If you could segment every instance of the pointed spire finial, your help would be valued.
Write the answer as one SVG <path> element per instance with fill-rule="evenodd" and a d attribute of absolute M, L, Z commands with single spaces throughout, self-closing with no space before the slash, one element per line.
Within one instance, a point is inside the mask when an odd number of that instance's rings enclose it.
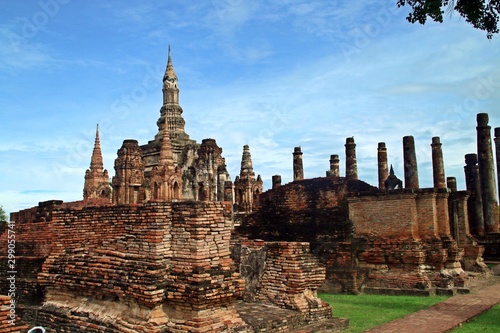
<path fill-rule="evenodd" d="M 94 169 L 100 171 L 98 172 L 102 172 L 103 168 L 103 160 L 100 146 L 99 129 L 98 125 L 97 123 L 96 129 L 96 133 L 94 147 L 91 159 L 90 170 Z"/>
<path fill-rule="evenodd" d="M 390 170 L 390 175 L 394 176 L 394 172 L 392 164 L 391 163 Z"/>
<path fill-rule="evenodd" d="M 163 80 L 164 82 L 167 80 L 173 82 L 173 81 L 177 81 L 177 76 L 173 67 L 173 65 L 171 56 L 171 52 L 170 43 L 169 45 L 168 52 L 168 56 L 167 67 L 164 76 Z"/>
<path fill-rule="evenodd" d="M 241 165 L 240 174 L 240 178 L 254 178 L 254 174 L 253 170 L 251 154 L 250 153 L 250 149 L 248 145 L 244 145 L 243 147 L 243 151 Z"/>

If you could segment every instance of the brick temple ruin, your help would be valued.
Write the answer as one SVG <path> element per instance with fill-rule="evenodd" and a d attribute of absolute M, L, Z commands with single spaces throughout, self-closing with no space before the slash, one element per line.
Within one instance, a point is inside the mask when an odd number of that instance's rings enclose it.
<path fill-rule="evenodd" d="M 326 268 L 327 276 L 321 290 L 339 292 L 359 292 L 426 295 L 437 293 L 451 294 L 463 292 L 490 277 L 491 272 L 484 263 L 483 255 L 492 258 L 500 258 L 500 240 L 497 196 L 492 149 L 491 131 L 487 114 L 477 114 L 477 138 L 478 152 L 465 155 L 466 166 L 464 167 L 467 191 L 457 191 L 455 177 L 445 177 L 442 144 L 439 137 L 433 137 L 430 142 L 433 171 L 433 188 L 420 188 L 414 139 L 411 135 L 403 138 L 404 181 L 398 178 L 388 163 L 386 143 L 380 142 L 377 149 L 378 175 L 378 186 L 374 187 L 358 179 L 355 141 L 352 137 L 345 139 L 345 177 L 339 176 L 340 155 L 330 155 L 330 169 L 323 178 L 303 179 L 302 152 L 300 146 L 293 150 L 293 182 L 281 186 L 281 175 L 274 175 L 272 189 L 260 195 L 260 208 L 248 216 L 236 229 L 236 234 L 244 238 L 259 238 L 269 241 L 303 241 L 311 243 L 311 250 Z M 500 165 L 500 128 L 495 128 L 497 166 Z"/>
<path fill-rule="evenodd" d="M 348 321 L 332 318 L 332 308 L 316 295 L 325 278 L 326 270 L 310 252 L 308 242 L 265 242 L 261 240 L 234 240 L 232 213 L 247 214 L 257 208 L 258 198 L 263 188 L 261 177 L 254 174 L 249 147 L 244 145 L 240 173 L 232 184 L 220 149 L 214 139 L 204 139 L 201 144 L 189 138 L 184 129 L 183 111 L 179 104 L 179 88 L 169 49 L 167 66 L 163 80 L 163 104 L 157 124 L 159 133 L 144 146 L 132 139 L 124 140 L 114 164 L 115 172 L 110 185 L 108 171 L 104 169 L 98 128 L 89 168 L 86 172 L 82 200 L 74 202 L 46 201 L 35 207 L 11 213 L 11 221 L 16 227 L 16 311 L 18 327 L 2 326 L 13 332 L 25 330 L 26 323 L 47 327 L 50 332 L 252 332 L 300 332 L 333 331 L 345 326 Z M 1 244 L 7 254 L 7 224 L 2 224 L 0 231 Z M 0 265 L 2 273 L 9 270 L 3 256 Z M 0 287 L 8 291 L 8 280 L 2 279 Z"/>
<path fill-rule="evenodd" d="M 324 177 L 305 179 L 301 146 L 293 149 L 293 182 L 281 184 L 281 175 L 272 176 L 272 189 L 263 192 L 262 178 L 254 173 L 249 145 L 243 148 L 240 174 L 231 182 L 220 147 L 211 137 L 198 143 L 185 132 L 179 97 L 179 86 L 169 49 L 167 65 L 163 81 L 163 100 L 155 138 L 142 146 L 137 140 L 126 139 L 118 150 L 111 183 L 103 165 L 98 128 L 89 168 L 84 177 L 83 200 L 74 202 L 50 201 L 10 214 L 16 229 L 16 311 L 18 328 L 12 332 L 25 330 L 28 325 L 41 325 L 53 332 L 281 332 L 333 332 L 345 326 L 347 321 L 332 317 L 332 308 L 316 296 L 318 291 L 425 294 L 461 292 L 489 277 L 491 272 L 484 263 L 482 254 L 499 258 L 500 238 L 491 131 L 487 114 L 477 115 L 477 152 L 465 155 L 466 191 L 457 191 L 455 178 L 445 176 L 442 146 L 439 136 L 431 139 L 434 187 L 419 188 L 418 167 L 413 136 L 403 137 L 404 178 L 400 180 L 389 165 L 386 145 L 382 142 L 377 146 L 378 183 L 375 187 L 358 178 L 355 140 L 350 136 L 345 143 L 345 177 L 339 174 L 340 155 L 331 155 L 330 168 Z M 6 253 L 8 233 L 5 223 L 0 230 L 2 253 Z M 495 128 L 496 163 L 500 165 L 500 128 Z M 6 258 L 0 257 L 1 272 L 8 272 Z M 4 277 L 0 282 L 1 290 L 8 290 L 8 282 Z M 10 299 L 0 297 L 5 307 Z"/>

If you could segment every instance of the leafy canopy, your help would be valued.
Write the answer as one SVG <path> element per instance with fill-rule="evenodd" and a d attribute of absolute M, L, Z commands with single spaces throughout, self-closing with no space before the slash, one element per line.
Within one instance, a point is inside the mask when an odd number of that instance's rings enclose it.
<path fill-rule="evenodd" d="M 8 220 L 7 215 L 4 209 L 3 210 L 3 206 L 0 206 L 0 221 L 6 221 Z"/>
<path fill-rule="evenodd" d="M 412 10 L 407 17 L 407 20 L 412 23 L 417 22 L 421 24 L 425 24 L 428 17 L 436 22 L 443 23 L 444 8 L 447 7 L 447 12 L 451 14 L 454 11 L 458 12 L 465 20 L 476 28 L 485 31 L 488 39 L 492 39 L 493 34 L 499 33 L 498 24 L 500 9 L 500 0 L 397 0 L 398 8 L 406 5 L 410 6 Z"/>

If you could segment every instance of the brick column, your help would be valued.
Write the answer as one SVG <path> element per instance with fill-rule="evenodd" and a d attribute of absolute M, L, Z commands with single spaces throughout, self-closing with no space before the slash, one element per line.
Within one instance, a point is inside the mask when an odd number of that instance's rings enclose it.
<path fill-rule="evenodd" d="M 495 136 L 494 143 L 495 141 L 496 153 L 496 157 L 497 177 L 498 187 L 499 201 L 500 199 L 500 127 L 498 127 L 494 129 Z"/>
<path fill-rule="evenodd" d="M 440 137 L 433 137 L 431 146 L 432 152 L 433 177 L 434 188 L 446 188 L 445 174 L 443 158 L 442 150 L 440 141 Z"/>
<path fill-rule="evenodd" d="M 403 146 L 404 168 L 404 172 L 405 182 L 404 187 L 407 189 L 412 189 L 419 188 L 418 169 L 415 149 L 415 145 L 413 136 L 404 136 L 403 139 Z"/>
<path fill-rule="evenodd" d="M 281 185 L 282 180 L 280 175 L 273 175 L 272 178 L 272 189 L 274 189 L 280 187 Z"/>
<path fill-rule="evenodd" d="M 346 138 L 345 150 L 346 158 L 346 178 L 356 180 L 358 179 L 357 161 L 356 158 L 356 145 L 353 137 L 349 137 L 351 138 Z"/>
<path fill-rule="evenodd" d="M 450 225 L 452 229 L 452 235 L 457 242 L 459 247 L 463 247 L 469 244 L 471 242 L 468 238 L 470 234 L 469 227 L 467 203 L 469 195 L 468 191 L 460 191 L 458 192 L 453 192 L 450 196 L 449 204 L 450 218 Z"/>
<path fill-rule="evenodd" d="M 496 195 L 496 191 L 495 174 L 491 138 L 491 128 L 488 124 L 489 120 L 488 114 L 484 113 L 479 113 L 477 116 L 477 137 L 478 159 L 482 194 L 485 229 L 487 233 L 499 232 L 498 219 L 498 205 Z"/>
<path fill-rule="evenodd" d="M 335 154 L 330 156 L 330 169 L 326 174 L 328 178 L 328 176 L 335 177 L 340 177 L 339 162 L 340 162 L 339 157 L 339 155 Z"/>
<path fill-rule="evenodd" d="M 303 153 L 301 151 L 301 147 L 296 147 L 294 148 L 293 157 L 293 180 L 300 180 L 304 179 L 303 161 L 302 158 Z"/>
<path fill-rule="evenodd" d="M 436 194 L 436 220 L 438 227 L 439 237 L 445 238 L 451 235 L 450 224 L 449 209 L 448 205 L 449 203 L 448 199 L 450 194 L 446 189 L 442 190 L 438 190 Z"/>
<path fill-rule="evenodd" d="M 378 145 L 378 152 L 377 156 L 378 162 L 378 175 L 379 189 L 385 189 L 385 179 L 386 181 L 389 175 L 388 170 L 387 150 L 386 145 L 384 142 L 379 142 Z"/>
<path fill-rule="evenodd" d="M 448 177 L 446 178 L 447 182 L 447 188 L 449 188 L 451 192 L 456 192 L 457 190 L 457 185 L 456 178 L 454 177 Z"/>
<path fill-rule="evenodd" d="M 478 163 L 477 154 L 465 154 L 465 161 L 466 165 L 464 168 L 466 185 L 466 189 L 470 194 L 468 201 L 468 207 L 470 230 L 473 235 L 479 235 L 483 236 L 485 232 L 483 211 L 483 207 L 481 191 L 481 186 L 479 176 L 479 168 L 477 164 Z"/>

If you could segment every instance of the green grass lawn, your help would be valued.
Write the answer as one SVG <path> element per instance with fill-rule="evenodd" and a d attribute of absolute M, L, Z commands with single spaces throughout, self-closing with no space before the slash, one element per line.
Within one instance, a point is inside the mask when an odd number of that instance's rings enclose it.
<path fill-rule="evenodd" d="M 490 310 L 458 328 L 452 331 L 454 333 L 465 333 L 488 332 L 500 332 L 500 305 L 497 305 Z"/>
<path fill-rule="evenodd" d="M 408 296 L 363 295 L 321 294 L 318 296 L 333 307 L 333 313 L 335 317 L 348 318 L 350 321 L 350 328 L 344 332 L 352 333 L 360 332 L 404 316 L 413 312 L 423 309 L 448 298 L 449 297 L 443 296 L 426 297 Z"/>

